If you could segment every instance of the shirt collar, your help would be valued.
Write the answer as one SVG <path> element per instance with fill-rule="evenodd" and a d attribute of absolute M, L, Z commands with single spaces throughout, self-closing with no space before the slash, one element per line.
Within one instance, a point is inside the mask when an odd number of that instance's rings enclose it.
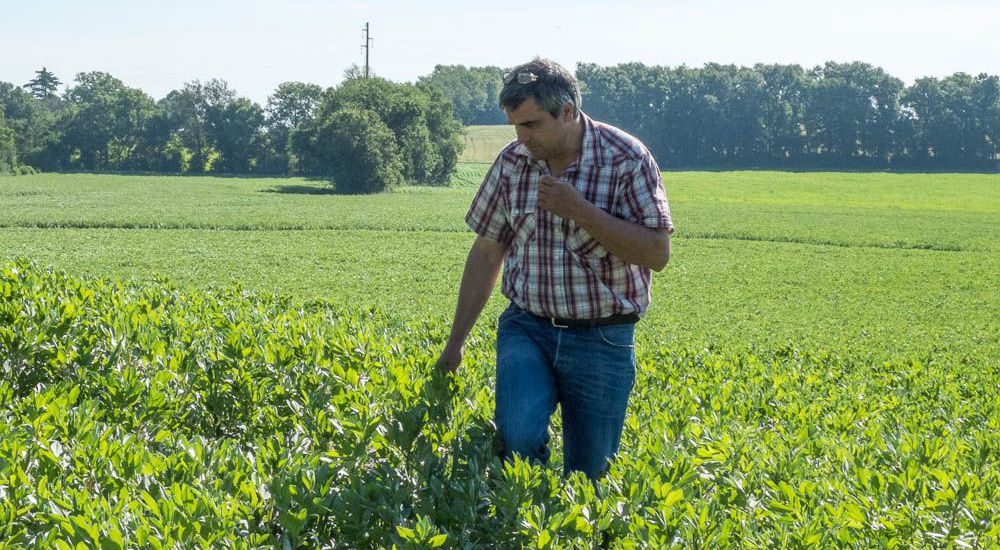
<path fill-rule="evenodd" d="M 583 128 L 584 132 L 581 147 L 581 152 L 576 163 L 578 167 L 595 165 L 600 166 L 603 164 L 602 159 L 604 158 L 600 135 L 600 129 L 596 123 L 587 115 L 581 111 L 580 113 L 583 119 Z M 526 146 L 522 144 L 518 144 L 513 151 L 516 155 L 524 157 L 531 162 L 533 161 L 529 151 Z"/>

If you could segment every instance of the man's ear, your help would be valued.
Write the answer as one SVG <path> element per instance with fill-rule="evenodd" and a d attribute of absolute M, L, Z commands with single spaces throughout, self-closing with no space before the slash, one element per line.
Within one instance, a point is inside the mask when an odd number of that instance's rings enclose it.
<path fill-rule="evenodd" d="M 562 118 L 567 121 L 572 121 L 574 117 L 573 115 L 574 109 L 572 105 L 567 103 L 563 105 L 562 110 Z"/>

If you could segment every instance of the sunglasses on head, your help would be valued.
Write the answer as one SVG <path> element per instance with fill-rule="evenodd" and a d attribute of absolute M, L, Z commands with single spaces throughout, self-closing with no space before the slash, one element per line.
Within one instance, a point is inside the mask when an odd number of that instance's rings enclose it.
<path fill-rule="evenodd" d="M 524 85 L 538 80 L 539 78 L 537 75 L 531 72 L 521 72 L 515 73 L 511 72 L 504 75 L 503 78 L 503 84 L 505 85 L 509 84 L 516 79 L 519 84 Z"/>

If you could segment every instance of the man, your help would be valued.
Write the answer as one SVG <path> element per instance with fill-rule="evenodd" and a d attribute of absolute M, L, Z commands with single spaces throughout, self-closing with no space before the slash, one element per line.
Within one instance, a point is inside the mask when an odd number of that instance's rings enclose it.
<path fill-rule="evenodd" d="M 594 121 L 582 113 L 579 87 L 572 73 L 550 60 L 538 59 L 517 67 L 505 76 L 500 102 L 518 138 L 502 150 L 488 172 L 466 216 L 466 223 L 478 234 L 465 265 L 451 334 L 438 362 L 439 368 L 454 371 L 462 360 L 464 342 L 491 293 L 502 265 L 504 269 L 502 292 L 512 302 L 499 318 L 497 336 L 496 424 L 508 458 L 512 453 L 541 462 L 549 460 L 548 424 L 558 402 L 562 407 L 564 472 L 582 471 L 593 480 L 602 476 L 619 447 L 628 399 L 635 379 L 634 324 L 649 306 L 650 270 L 662 271 L 669 258 L 669 238 L 673 228 L 658 166 L 640 141 L 616 128 Z"/>

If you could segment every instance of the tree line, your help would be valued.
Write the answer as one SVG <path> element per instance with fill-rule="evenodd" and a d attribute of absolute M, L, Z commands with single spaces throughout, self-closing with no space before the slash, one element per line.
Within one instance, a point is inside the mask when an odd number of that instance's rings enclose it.
<path fill-rule="evenodd" d="M 376 191 L 402 183 L 444 185 L 460 154 L 461 125 L 506 123 L 498 104 L 502 71 L 499 67 L 439 66 L 413 84 L 364 77 L 349 68 L 341 85 L 326 89 L 314 84 L 291 82 L 280 84 L 263 106 L 239 96 L 224 80 L 193 81 L 157 100 L 105 72 L 83 72 L 60 94 L 61 81 L 44 67 L 24 86 L 0 81 L 0 172 L 61 171 L 129 171 L 330 176 L 343 191 Z M 869 63 L 829 63 L 808 70 L 796 65 L 756 65 L 752 67 L 708 64 L 701 68 L 650 66 L 634 63 L 606 67 L 580 63 L 575 72 L 581 84 L 585 112 L 641 137 L 666 168 L 740 168 L 997 170 L 1000 147 L 1000 83 L 997 76 L 958 73 L 944 78 L 921 78 L 910 86 Z"/>
<path fill-rule="evenodd" d="M 798 65 L 758 65 L 746 67 L 710 63 L 701 68 L 649 66 L 637 62 L 607 67 L 581 63 L 575 71 L 581 85 L 584 111 L 595 118 L 620 127 L 642 139 L 666 168 L 736 168 L 997 170 L 1000 151 L 1000 83 L 997 76 L 957 73 L 945 78 L 920 78 L 911 87 L 870 63 L 829 63 L 807 70 Z M 505 120 L 496 108 L 501 71 L 498 67 L 439 66 L 424 81 L 439 85 L 452 100 L 456 115 L 467 124 L 497 124 Z"/>
<path fill-rule="evenodd" d="M 330 176 L 340 192 L 375 192 L 401 183 L 445 185 L 460 153 L 462 123 L 453 116 L 451 104 L 439 89 L 427 84 L 401 84 L 378 78 L 363 79 L 349 72 L 341 86 L 326 89 L 314 84 L 287 82 L 279 85 L 263 107 L 238 95 L 224 80 L 192 81 L 157 101 L 139 89 L 129 87 L 106 72 L 79 73 L 63 94 L 57 94 L 61 81 L 44 67 L 23 87 L 0 81 L 0 172 L 63 171 L 140 171 L 174 173 L 207 173 Z"/>

